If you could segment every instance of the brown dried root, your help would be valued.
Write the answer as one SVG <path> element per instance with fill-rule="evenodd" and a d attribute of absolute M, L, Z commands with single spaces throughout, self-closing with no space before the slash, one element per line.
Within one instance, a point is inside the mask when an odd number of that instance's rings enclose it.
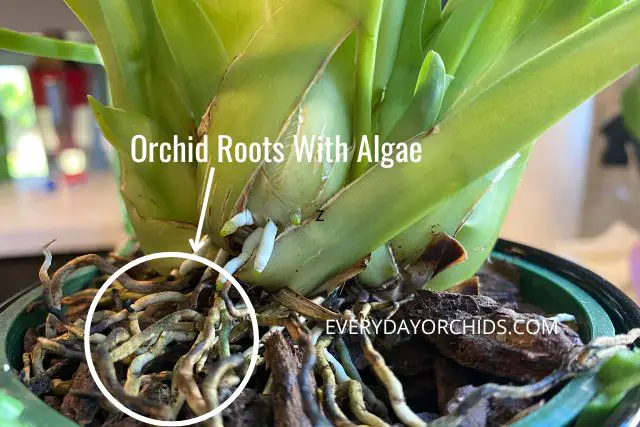
<path fill-rule="evenodd" d="M 95 266 L 102 273 L 112 275 L 118 271 L 118 267 L 111 264 L 106 260 L 95 254 L 89 254 L 73 259 L 56 271 L 50 282 L 50 290 L 53 302 L 61 300 L 62 292 L 62 284 L 65 278 L 71 273 L 81 267 L 86 266 Z M 169 280 L 162 278 L 142 281 L 133 279 L 124 273 L 117 278 L 123 287 L 130 291 L 148 294 L 163 291 L 182 291 L 188 284 L 187 278 L 181 277 L 174 280 Z"/>
<path fill-rule="evenodd" d="M 85 360 L 85 356 L 84 352 L 70 349 L 58 342 L 48 339 L 41 337 L 37 338 L 38 343 L 35 345 L 41 347 L 43 351 L 56 354 L 69 359 Z M 34 347 L 34 352 L 36 351 Z"/>
<path fill-rule="evenodd" d="M 389 424 L 367 410 L 364 400 L 362 384 L 355 380 L 349 380 L 338 387 L 336 394 L 339 398 L 343 397 L 347 399 L 349 403 L 349 407 L 354 416 L 362 423 L 365 425 L 375 427 L 389 427 Z"/>
<path fill-rule="evenodd" d="M 315 347 L 316 351 L 317 359 L 316 365 L 319 373 L 323 380 L 323 394 L 325 411 L 332 422 L 337 426 L 355 426 L 343 412 L 338 405 L 336 401 L 336 382 L 334 374 L 328 361 L 325 355 L 325 351 L 332 341 L 332 337 L 324 336 L 319 339 Z"/>
<path fill-rule="evenodd" d="M 110 357 L 113 362 L 118 361 L 123 359 L 134 353 L 138 348 L 153 338 L 166 330 L 172 330 L 171 325 L 182 320 L 192 320 L 198 322 L 204 317 L 201 314 L 189 309 L 185 309 L 168 315 L 147 328 L 139 334 L 134 336 L 110 352 Z"/>
<path fill-rule="evenodd" d="M 61 321 L 66 321 L 65 315 L 61 308 L 62 288 L 56 289 L 52 280 L 49 275 L 48 270 L 52 263 L 52 255 L 49 246 L 54 243 L 55 239 L 43 246 L 42 251 L 45 258 L 39 272 L 39 279 L 43 286 L 43 299 L 46 307 L 49 314 L 45 321 L 45 338 L 52 338 L 56 335 L 55 328 L 56 318 Z"/>
<path fill-rule="evenodd" d="M 226 374 L 230 371 L 241 366 L 244 362 L 244 357 L 241 355 L 235 355 L 222 359 L 214 366 L 202 385 L 202 389 L 206 403 L 211 411 L 219 405 L 218 398 L 218 389 L 221 381 Z M 208 423 L 209 426 L 218 427 L 223 427 L 222 418 L 220 414 L 218 414 L 211 419 Z"/>
<path fill-rule="evenodd" d="M 289 333 L 292 337 L 304 349 L 302 365 L 298 378 L 299 385 L 303 401 L 303 405 L 306 414 L 314 426 L 318 426 L 327 427 L 331 425 L 321 412 L 315 394 L 315 387 L 311 387 L 311 380 L 316 361 L 316 354 L 314 345 L 309 330 L 300 320 L 298 316 L 294 314 L 287 323 L 286 327 Z"/>
<path fill-rule="evenodd" d="M 369 362 L 377 377 L 386 387 L 393 410 L 401 421 L 406 425 L 412 427 L 423 427 L 427 424 L 421 419 L 410 409 L 405 400 L 403 388 L 401 383 L 386 364 L 384 359 L 380 353 L 375 350 L 369 338 L 366 333 L 362 333 L 362 347 L 365 357 Z"/>

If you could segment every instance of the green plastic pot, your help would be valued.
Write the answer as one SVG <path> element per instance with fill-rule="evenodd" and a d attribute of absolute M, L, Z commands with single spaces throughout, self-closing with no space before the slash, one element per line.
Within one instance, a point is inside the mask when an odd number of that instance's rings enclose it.
<path fill-rule="evenodd" d="M 41 289 L 37 287 L 26 291 L 6 302 L 0 309 L 0 392 L 5 395 L 0 397 L 0 425 L 30 426 L 72 427 L 77 425 L 61 415 L 30 392 L 20 381 L 14 373 L 21 369 L 21 358 L 24 332 L 29 328 L 41 324 L 47 312 L 42 309 L 36 309 L 29 313 L 25 312 L 26 307 L 40 297 Z M 514 264 L 520 271 L 522 297 L 526 300 L 550 312 L 563 312 L 573 314 L 579 322 L 583 341 L 587 341 L 596 336 L 614 335 L 617 331 L 607 310 L 584 288 L 585 280 L 568 280 L 579 278 L 574 272 L 566 274 L 562 271 L 554 271 L 554 265 L 565 261 L 552 257 L 552 262 L 541 260 L 535 263 L 529 261 L 523 252 L 526 247 L 502 241 L 493 257 Z M 515 424 L 519 427 L 528 426 L 564 426 L 572 421 L 595 393 L 595 384 L 590 378 L 577 378 L 565 385 L 560 392 L 541 408 Z M 86 268 L 78 271 L 65 282 L 65 294 L 73 293 L 87 286 L 96 275 L 95 269 Z M 578 273 L 588 274 L 591 281 L 602 279 L 570 263 Z M 3 402 L 6 407 L 18 402 L 22 410 L 2 411 Z M 629 317 L 622 314 L 623 321 Z"/>

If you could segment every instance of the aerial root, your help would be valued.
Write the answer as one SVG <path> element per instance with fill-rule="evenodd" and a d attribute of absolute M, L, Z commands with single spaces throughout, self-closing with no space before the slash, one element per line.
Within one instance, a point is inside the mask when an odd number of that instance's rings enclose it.
<path fill-rule="evenodd" d="M 229 357 L 220 359 L 212 368 L 209 374 L 202 384 L 202 390 L 204 397 L 210 411 L 219 405 L 219 396 L 218 389 L 225 375 L 234 369 L 240 367 L 244 362 L 244 356 L 237 354 Z M 218 414 L 209 421 L 208 426 L 223 427 L 222 418 L 220 414 Z"/>
<path fill-rule="evenodd" d="M 257 228 L 248 236 L 243 245 L 241 254 L 227 262 L 224 267 L 227 272 L 232 275 L 242 267 L 249 259 L 254 251 L 258 246 L 262 237 L 264 229 L 262 228 Z M 227 282 L 227 278 L 220 274 L 218 278 L 218 283 L 223 284 Z"/>
<path fill-rule="evenodd" d="M 220 236 L 224 237 L 234 233 L 238 228 L 249 225 L 253 225 L 254 221 L 252 213 L 247 209 L 239 213 L 234 216 L 224 224 L 220 232 Z"/>
<path fill-rule="evenodd" d="M 331 344 L 333 338 L 326 336 L 322 336 L 318 341 L 315 347 L 317 358 L 316 366 L 318 371 L 322 378 L 323 382 L 323 395 L 325 412 L 333 423 L 337 426 L 347 426 L 352 427 L 354 425 L 342 411 L 336 401 L 336 380 L 330 364 L 326 356 L 327 347 Z"/>
<path fill-rule="evenodd" d="M 129 318 L 130 314 L 139 312 L 153 305 L 165 303 L 182 303 L 188 300 L 188 297 L 182 293 L 173 291 L 164 291 L 144 296 L 126 308 L 117 313 L 114 313 L 91 328 L 92 333 L 100 332 L 115 324 L 123 321 Z"/>
<path fill-rule="evenodd" d="M 277 225 L 270 219 L 266 225 L 265 225 L 260 244 L 256 253 L 254 264 L 254 271 L 257 273 L 262 273 L 266 268 L 273 252 L 277 231 Z"/>
<path fill-rule="evenodd" d="M 134 353 L 138 348 L 156 336 L 167 330 L 171 330 L 171 325 L 184 320 L 200 321 L 203 316 L 193 310 L 185 309 L 168 315 L 146 328 L 142 333 L 133 336 L 127 341 L 121 344 L 110 352 L 110 358 L 115 362 L 123 359 Z M 195 339 L 195 331 L 181 333 L 191 336 Z"/>
<path fill-rule="evenodd" d="M 349 407 L 354 416 L 362 423 L 365 425 L 373 427 L 389 427 L 389 424 L 382 419 L 367 410 L 364 399 L 364 396 L 362 384 L 356 380 L 352 379 L 339 385 L 336 394 L 339 399 L 344 399 L 348 400 Z"/>
<path fill-rule="evenodd" d="M 179 268 L 179 272 L 182 277 L 186 276 L 191 273 L 203 267 L 203 265 L 201 262 L 189 259 L 185 259 L 181 264 Z M 204 235 L 201 241 L 202 245 L 194 254 L 201 257 L 205 256 L 212 245 L 212 239 L 210 239 L 208 235 Z"/>
<path fill-rule="evenodd" d="M 390 368 L 386 364 L 384 359 L 380 353 L 375 350 L 367 334 L 362 332 L 362 347 L 365 357 L 371 366 L 379 380 L 384 384 L 387 390 L 392 407 L 399 419 L 406 425 L 412 427 L 423 427 L 427 424 L 421 419 L 410 409 L 405 400 L 404 393 L 402 385 Z"/>
<path fill-rule="evenodd" d="M 220 321 L 221 315 L 221 310 L 223 306 L 221 300 L 217 298 L 209 312 L 206 319 L 204 328 L 200 335 L 188 353 L 180 359 L 174 371 L 174 380 L 176 388 L 185 395 L 186 402 L 196 415 L 201 415 L 207 412 L 207 406 L 203 396 L 195 381 L 194 374 L 194 367 L 209 351 L 214 344 L 216 338 L 215 329 Z"/>

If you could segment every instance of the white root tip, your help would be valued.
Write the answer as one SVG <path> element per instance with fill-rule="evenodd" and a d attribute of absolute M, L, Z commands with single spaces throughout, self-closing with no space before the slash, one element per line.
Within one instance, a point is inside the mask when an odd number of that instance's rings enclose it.
<path fill-rule="evenodd" d="M 220 232 L 220 235 L 223 237 L 232 234 L 239 228 L 248 225 L 253 225 L 254 221 L 252 213 L 247 209 L 237 214 L 225 223 Z"/>
<path fill-rule="evenodd" d="M 196 261 L 190 260 L 186 260 L 180 265 L 179 272 L 182 277 L 184 277 L 189 273 L 201 267 L 203 265 Z M 204 235 L 202 239 L 203 244 L 194 254 L 199 256 L 204 257 L 211 246 L 212 242 L 208 235 Z"/>
<path fill-rule="evenodd" d="M 254 265 L 254 271 L 261 274 L 266 268 L 272 254 L 277 232 L 277 226 L 273 221 L 269 220 L 262 234 L 262 238 L 256 254 Z"/>
<path fill-rule="evenodd" d="M 243 245 L 241 254 L 230 260 L 224 265 L 224 269 L 230 274 L 232 275 L 242 267 L 248 260 L 260 241 L 264 228 L 257 228 L 248 236 Z M 222 275 L 219 275 L 218 282 L 220 284 L 224 284 L 227 282 L 227 278 Z"/>

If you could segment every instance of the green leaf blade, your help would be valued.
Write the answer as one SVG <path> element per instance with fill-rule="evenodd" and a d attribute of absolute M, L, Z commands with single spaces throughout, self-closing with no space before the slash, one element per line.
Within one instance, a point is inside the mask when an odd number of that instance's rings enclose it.
<path fill-rule="evenodd" d="M 51 38 L 26 34 L 3 28 L 0 28 L 0 49 L 6 50 L 38 57 L 46 57 L 63 60 L 91 64 L 102 64 L 102 58 L 96 46 L 92 44 L 88 44 L 65 41 Z"/>
<path fill-rule="evenodd" d="M 183 81 L 187 98 L 191 109 L 197 119 L 202 116 L 212 99 L 228 65 L 229 61 L 225 48 L 215 28 L 197 0 L 153 0 L 153 6 L 159 23 Z M 206 49 L 193 49 L 199 42 L 206 45 Z"/>

